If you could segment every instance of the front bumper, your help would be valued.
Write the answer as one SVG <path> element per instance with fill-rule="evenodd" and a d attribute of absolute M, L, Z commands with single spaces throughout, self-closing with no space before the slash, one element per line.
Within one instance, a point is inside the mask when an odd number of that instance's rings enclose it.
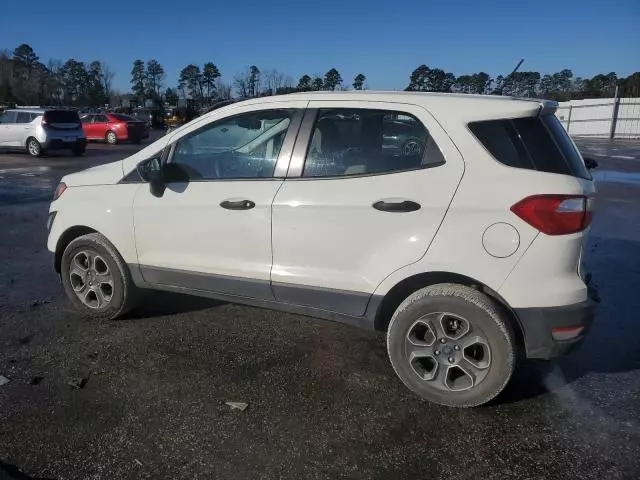
<path fill-rule="evenodd" d="M 527 358 L 542 359 L 548 359 L 566 354 L 578 346 L 584 339 L 594 319 L 595 313 L 595 304 L 593 300 L 589 299 L 582 302 L 566 306 L 533 308 L 522 308 L 514 310 L 523 331 L 526 354 Z M 577 335 L 565 340 L 558 340 L 567 332 L 580 331 Z"/>

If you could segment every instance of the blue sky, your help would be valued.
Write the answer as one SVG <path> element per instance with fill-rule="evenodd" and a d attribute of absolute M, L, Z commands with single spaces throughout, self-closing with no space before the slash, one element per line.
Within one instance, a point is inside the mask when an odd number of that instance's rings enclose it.
<path fill-rule="evenodd" d="M 12 49 L 21 43 L 29 43 L 42 59 L 104 60 L 117 72 L 113 82 L 117 88 L 128 91 L 131 66 L 134 59 L 157 59 L 167 71 L 166 86 L 175 86 L 180 69 L 190 63 L 214 62 L 221 70 L 224 81 L 231 82 L 234 74 L 253 64 L 262 69 L 277 68 L 297 80 L 303 74 L 323 74 L 332 67 L 337 68 L 347 84 L 359 71 L 366 75 L 369 89 L 403 89 L 407 84 L 411 70 L 423 63 L 458 75 L 483 70 L 494 76 L 510 72 L 520 58 L 526 59 L 521 70 L 535 70 L 544 73 L 570 68 L 576 76 L 591 76 L 597 73 L 615 71 L 622 77 L 640 70 L 640 0 L 611 0 L 607 2 L 590 0 L 430 1 L 326 0 L 322 1 L 286 0 L 218 2 L 214 0 L 191 0 L 183 2 L 162 0 L 111 0 L 104 2 L 81 0 L 22 2 L 5 0 L 0 8 L 0 48 Z"/>

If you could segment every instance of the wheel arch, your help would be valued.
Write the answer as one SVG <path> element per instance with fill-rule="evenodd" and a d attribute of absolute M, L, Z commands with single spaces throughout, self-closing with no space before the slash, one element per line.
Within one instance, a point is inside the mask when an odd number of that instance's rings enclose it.
<path fill-rule="evenodd" d="M 509 320 L 516 337 L 516 342 L 519 347 L 524 347 L 524 335 L 522 327 L 516 314 L 506 301 L 495 291 L 486 285 L 470 277 L 456 273 L 442 271 L 421 273 L 405 278 L 390 289 L 379 304 L 374 321 L 374 328 L 379 331 L 386 331 L 393 314 L 402 301 L 414 292 L 428 286 L 443 283 L 453 283 L 467 286 L 482 292 L 494 300 L 501 308 Z"/>
<path fill-rule="evenodd" d="M 61 263 L 64 252 L 68 245 L 75 239 L 87 234 L 96 233 L 101 233 L 94 229 L 83 225 L 79 225 L 71 227 L 63 232 L 60 236 L 56 244 L 54 259 L 54 268 L 58 275 L 61 271 Z"/>

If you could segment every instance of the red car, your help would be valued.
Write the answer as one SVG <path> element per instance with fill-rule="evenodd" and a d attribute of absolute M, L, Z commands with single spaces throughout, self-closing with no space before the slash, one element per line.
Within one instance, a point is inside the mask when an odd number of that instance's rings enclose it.
<path fill-rule="evenodd" d="M 142 139 L 149 137 L 149 127 L 147 123 L 128 115 L 120 114 L 104 113 L 106 114 L 88 114 L 81 117 L 83 129 L 87 140 L 100 140 L 105 141 L 110 144 L 115 144 L 119 142 L 128 140 L 134 143 L 140 143 Z"/>

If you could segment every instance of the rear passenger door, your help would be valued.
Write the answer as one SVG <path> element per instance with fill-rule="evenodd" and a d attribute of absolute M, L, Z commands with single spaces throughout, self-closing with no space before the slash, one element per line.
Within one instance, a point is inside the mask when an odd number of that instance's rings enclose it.
<path fill-rule="evenodd" d="M 81 119 L 83 131 L 87 139 L 93 139 L 95 138 L 93 122 L 95 115 L 89 114 L 82 117 Z"/>
<path fill-rule="evenodd" d="M 102 114 L 94 115 L 93 123 L 91 127 L 92 135 L 94 139 L 98 139 L 102 140 L 106 138 L 106 134 L 109 128 L 109 120 L 107 116 Z"/>
<path fill-rule="evenodd" d="M 17 147 L 25 147 L 27 138 L 31 135 L 32 128 L 30 124 L 35 117 L 34 113 L 23 111 L 19 111 L 16 115 L 15 123 L 11 126 L 10 130 L 8 146 Z"/>
<path fill-rule="evenodd" d="M 277 300 L 357 316 L 363 315 L 371 295 L 384 278 L 396 270 L 420 259 L 425 253 L 443 218 L 463 173 L 463 159 L 443 130 L 426 110 L 415 105 L 374 102 L 346 102 L 316 101 L 310 103 L 298 135 L 287 178 L 274 199 L 272 227 L 273 250 L 272 289 Z"/>

